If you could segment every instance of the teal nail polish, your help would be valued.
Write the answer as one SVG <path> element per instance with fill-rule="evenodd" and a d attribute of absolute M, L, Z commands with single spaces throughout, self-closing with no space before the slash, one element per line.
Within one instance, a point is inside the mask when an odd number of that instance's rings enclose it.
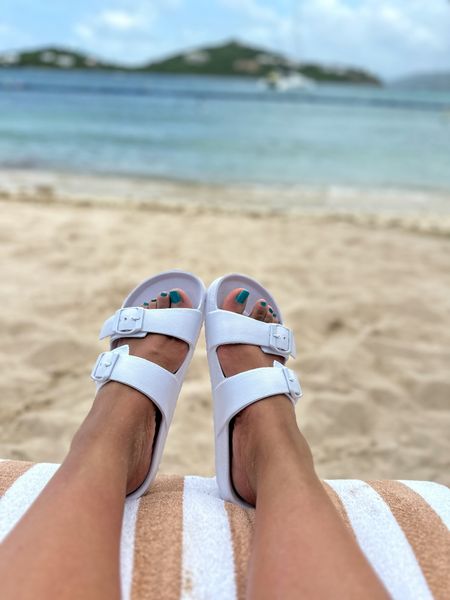
<path fill-rule="evenodd" d="M 144 302 L 143 305 L 144 306 L 149 306 L 149 303 L 148 302 Z"/>
<path fill-rule="evenodd" d="M 262 307 L 266 307 L 267 306 L 267 302 L 265 301 L 261 301 L 260 304 Z"/>
<path fill-rule="evenodd" d="M 157 298 L 152 298 L 154 299 L 151 299 L 152 304 L 153 302 L 157 302 Z"/>
<path fill-rule="evenodd" d="M 171 290 L 173 291 L 170 291 L 169 295 L 172 303 L 178 303 L 182 300 L 181 295 L 175 290 Z"/>
<path fill-rule="evenodd" d="M 167 297 L 168 293 L 167 295 L 167 292 L 161 292 L 161 297 Z"/>
<path fill-rule="evenodd" d="M 242 290 L 236 297 L 236 301 L 240 304 L 244 304 L 247 299 L 249 295 L 249 291 L 246 290 Z"/>
<path fill-rule="evenodd" d="M 277 314 L 275 313 L 273 313 L 273 318 L 276 318 L 277 316 Z"/>
<path fill-rule="evenodd" d="M 269 309 L 268 309 L 271 314 L 275 314 L 274 313 L 273 309 L 269 307 Z"/>

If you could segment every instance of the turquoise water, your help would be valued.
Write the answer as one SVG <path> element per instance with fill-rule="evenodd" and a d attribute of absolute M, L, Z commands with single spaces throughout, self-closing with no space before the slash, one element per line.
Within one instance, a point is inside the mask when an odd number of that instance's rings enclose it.
<path fill-rule="evenodd" d="M 450 190 L 450 91 L 430 92 L 338 86 L 320 86 L 309 91 L 271 92 L 254 80 L 137 74 L 57 72 L 37 70 L 0 70 L 0 167 L 47 169 L 88 173 L 130 175 L 225 183 L 303 184 L 311 186 L 345 186 Z"/>

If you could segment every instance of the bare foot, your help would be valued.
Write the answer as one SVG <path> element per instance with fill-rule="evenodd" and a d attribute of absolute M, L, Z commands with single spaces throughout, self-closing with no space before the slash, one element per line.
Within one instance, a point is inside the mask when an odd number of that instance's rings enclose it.
<path fill-rule="evenodd" d="M 233 484 L 238 495 L 250 504 L 255 505 L 256 499 L 258 464 L 270 454 L 287 451 L 286 445 L 291 437 L 298 446 L 299 435 L 294 408 L 291 401 L 283 394 L 261 400 L 244 409 L 234 418 L 230 428 L 232 433 L 232 476 Z M 219 347 L 217 353 L 224 375 L 229 377 L 248 370 L 272 366 L 275 359 L 284 365 L 284 360 L 281 356 L 264 353 L 258 346 L 242 344 L 231 344 Z M 222 309 L 243 314 L 249 293 L 244 288 L 237 288 L 228 294 L 224 301 Z M 278 323 L 278 317 L 266 300 L 262 297 L 254 305 L 248 318 L 252 318 L 269 323 Z M 304 440 L 306 461 L 312 461 L 308 445 Z"/>
<path fill-rule="evenodd" d="M 132 388 L 118 382 L 110 381 L 103 386 L 97 394 L 92 407 L 82 427 L 75 437 L 73 443 L 85 442 L 86 436 L 95 437 L 110 433 L 118 443 L 123 443 L 128 450 L 125 454 L 125 458 L 128 462 L 128 476 L 126 492 L 130 493 L 139 487 L 149 471 L 151 461 L 152 447 L 159 418 L 159 412 L 153 403 L 144 395 Z M 183 340 L 159 334 L 148 334 L 143 338 L 124 338 L 114 341 L 113 348 L 128 344 L 130 354 L 144 358 L 174 373 L 180 368 L 188 351 L 188 344 Z M 147 309 L 154 310 L 177 308 L 191 308 L 192 304 L 186 293 L 179 288 L 168 291 L 161 291 L 157 298 L 150 298 L 142 306 Z"/>

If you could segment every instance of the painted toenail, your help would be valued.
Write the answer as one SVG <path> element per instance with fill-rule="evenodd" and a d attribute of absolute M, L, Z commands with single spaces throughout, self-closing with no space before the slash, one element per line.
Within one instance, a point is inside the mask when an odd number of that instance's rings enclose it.
<path fill-rule="evenodd" d="M 267 302 L 263 301 L 261 301 L 260 304 L 262 307 L 266 307 L 267 306 Z"/>
<path fill-rule="evenodd" d="M 157 298 L 152 298 L 154 299 L 151 299 L 152 304 L 153 302 L 157 302 Z"/>
<path fill-rule="evenodd" d="M 182 299 L 181 295 L 175 290 L 171 290 L 173 291 L 170 291 L 169 295 L 172 303 L 179 303 Z"/>
<path fill-rule="evenodd" d="M 269 309 L 268 309 L 271 314 L 275 314 L 274 313 L 273 309 L 269 307 Z"/>
<path fill-rule="evenodd" d="M 144 306 L 149 306 L 149 303 L 148 302 L 144 302 L 143 305 Z"/>
<path fill-rule="evenodd" d="M 277 314 L 275 313 L 273 313 L 273 317 L 276 318 L 277 316 Z"/>
<path fill-rule="evenodd" d="M 242 290 L 236 297 L 236 301 L 240 304 L 244 304 L 247 299 L 249 295 L 249 291 L 246 290 Z"/>
<path fill-rule="evenodd" d="M 161 297 L 167 297 L 168 293 L 167 295 L 167 292 L 161 292 Z"/>

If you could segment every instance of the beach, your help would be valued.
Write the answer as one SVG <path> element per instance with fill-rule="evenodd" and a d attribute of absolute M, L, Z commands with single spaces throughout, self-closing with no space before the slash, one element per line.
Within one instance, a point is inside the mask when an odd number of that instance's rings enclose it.
<path fill-rule="evenodd" d="M 0 189 L 0 243 L 2 259 L 1 318 L 3 331 L 1 349 L 0 458 L 61 462 L 75 432 L 91 405 L 95 387 L 88 376 L 98 353 L 106 347 L 96 339 L 102 321 L 116 310 L 130 289 L 145 278 L 163 269 L 180 268 L 194 272 L 208 284 L 219 275 L 238 271 L 254 276 L 270 289 L 283 309 L 285 322 L 295 330 L 298 352 L 294 367 L 300 377 L 305 395 L 297 406 L 298 421 L 312 448 L 318 472 L 322 478 L 401 479 L 425 479 L 450 484 L 450 377 L 450 229 L 449 216 L 419 202 L 412 212 L 355 210 L 341 202 L 331 207 L 325 200 L 317 211 L 298 201 L 295 212 L 257 199 L 271 190 L 188 185 L 154 181 L 148 189 L 138 180 L 110 186 L 110 194 L 81 178 L 59 176 L 59 186 L 47 180 L 3 173 Z M 215 472 L 210 388 L 204 341 L 202 335 L 180 397 L 161 467 L 163 473 L 211 475 Z"/>

